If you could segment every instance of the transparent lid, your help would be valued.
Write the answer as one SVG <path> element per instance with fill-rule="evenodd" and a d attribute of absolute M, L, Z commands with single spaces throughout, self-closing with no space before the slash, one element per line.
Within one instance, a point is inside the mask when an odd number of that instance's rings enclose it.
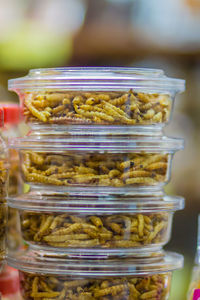
<path fill-rule="evenodd" d="M 102 151 L 106 151 L 114 153 L 121 152 L 139 152 L 143 151 L 154 152 L 161 151 L 172 152 L 183 149 L 184 145 L 184 140 L 182 139 L 163 137 L 149 137 L 131 136 L 130 138 L 126 138 L 120 137 L 121 138 L 111 137 L 88 137 L 86 138 L 77 136 L 73 137 L 61 137 L 55 138 L 44 136 L 39 136 L 35 137 L 18 138 L 10 139 L 9 144 L 11 148 L 23 150 L 30 150 L 42 152 L 72 151 L 76 150 L 85 151 L 96 151 L 100 152 Z"/>
<path fill-rule="evenodd" d="M 54 257 L 47 257 L 44 252 L 36 252 L 29 250 L 23 253 L 9 254 L 8 259 L 8 264 L 13 267 L 22 271 L 30 273 L 64 275 L 72 277 L 74 276 L 81 277 L 79 276 L 98 278 L 104 277 L 137 276 L 168 272 L 175 270 L 183 266 L 183 256 L 176 253 L 168 252 L 159 252 L 151 256 L 140 257 L 128 259 L 116 259 L 100 260 L 96 259 L 92 260 L 80 259 L 63 259 L 58 256 Z"/>
<path fill-rule="evenodd" d="M 75 214 L 94 214 L 131 213 L 156 213 L 163 211 L 167 211 L 171 212 L 185 208 L 184 207 L 184 198 L 180 197 L 175 197 L 165 196 L 161 199 L 157 201 L 155 197 L 145 197 L 143 198 L 130 196 L 126 197 L 116 195 L 104 197 L 86 196 L 60 196 L 56 195 L 48 196 L 26 193 L 28 194 L 21 195 L 15 198 L 7 198 L 9 206 L 19 209 L 32 211 L 47 212 L 52 212 L 61 213 L 65 212 Z"/>
<path fill-rule="evenodd" d="M 36 69 L 30 70 L 28 74 L 24 77 L 9 80 L 8 85 L 9 90 L 17 91 L 22 89 L 25 90 L 51 90 L 55 89 L 60 90 L 94 90 L 98 91 L 107 90 L 125 90 L 129 89 L 140 90 L 150 92 L 175 93 L 184 91 L 185 87 L 185 81 L 180 79 L 170 78 L 166 76 L 162 70 L 150 69 L 142 68 L 144 69 L 134 68 L 112 67 L 78 67 L 74 68 L 68 67 L 70 68 L 58 68 Z"/>

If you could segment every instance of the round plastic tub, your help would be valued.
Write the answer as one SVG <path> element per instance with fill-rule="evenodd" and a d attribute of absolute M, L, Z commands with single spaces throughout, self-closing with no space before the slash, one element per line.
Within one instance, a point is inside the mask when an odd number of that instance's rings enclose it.
<path fill-rule="evenodd" d="M 89 299 L 110 299 L 117 299 L 121 300 L 136 299 L 149 299 L 166 300 L 169 296 L 172 273 L 175 269 L 181 268 L 183 264 L 183 257 L 175 253 L 157 253 L 157 255 L 142 258 L 114 260 L 70 260 L 55 258 L 41 256 L 41 253 L 30 252 L 8 257 L 8 262 L 11 266 L 20 270 L 20 277 L 22 294 L 24 300 L 33 300 L 39 298 L 40 300 L 51 299 Z"/>
<path fill-rule="evenodd" d="M 4 114 L 4 126 L 1 133 L 6 143 L 10 137 L 19 137 L 21 132 L 21 110 L 19 105 L 14 103 L 0 103 L 0 106 L 3 110 Z M 19 160 L 18 154 L 15 149 L 9 149 L 9 168 L 8 193 L 9 196 L 15 196 L 22 192 L 19 188 L 23 186 L 20 182 L 19 169 L 19 164 L 18 160 Z M 7 237 L 7 244 L 11 247 L 17 249 L 20 243 L 20 236 L 18 230 L 19 226 L 17 225 L 16 212 L 12 208 L 8 208 L 8 221 L 7 225 L 9 234 Z"/>
<path fill-rule="evenodd" d="M 178 210 L 183 209 L 184 205 L 184 199 L 180 197 L 172 197 L 164 196 L 162 201 L 154 201 L 150 198 L 143 199 L 129 198 L 125 200 L 117 201 L 113 199 L 104 201 L 96 201 L 96 199 L 76 197 L 67 199 L 52 197 L 49 199 L 45 197 L 37 199 L 32 198 L 28 199 L 28 195 L 25 197 L 19 197 L 14 199 L 8 199 L 8 205 L 18 209 L 21 222 L 21 230 L 24 240 L 33 248 L 42 249 L 46 251 L 52 251 L 56 252 L 61 251 L 74 255 L 78 253 L 82 255 L 117 255 L 121 256 L 128 255 L 133 255 L 134 251 L 154 251 L 167 243 L 169 240 L 171 232 L 173 213 Z"/>
<path fill-rule="evenodd" d="M 38 131 L 43 130 L 64 131 L 73 134 L 78 132 L 81 134 L 95 132 L 95 134 L 130 134 L 135 128 L 140 132 L 145 132 L 152 135 L 158 133 L 166 123 L 170 120 L 173 107 L 174 98 L 177 93 L 184 91 L 186 81 L 167 77 L 162 70 L 129 68 L 56 68 L 54 69 L 41 69 L 31 70 L 27 76 L 20 78 L 9 80 L 9 90 L 16 92 L 19 96 L 26 122 L 30 125 L 32 129 Z"/>
<path fill-rule="evenodd" d="M 10 143 L 10 147 L 18 150 L 21 161 L 20 165 L 25 182 L 35 186 L 39 185 L 48 186 L 58 186 L 68 190 L 79 187 L 100 187 L 104 189 L 117 191 L 122 190 L 124 187 L 132 189 L 134 187 L 161 187 L 169 181 L 170 177 L 171 163 L 173 155 L 176 151 L 183 148 L 183 140 L 163 137 L 158 138 L 138 137 L 128 139 L 104 138 L 64 138 L 41 137 L 36 138 L 32 137 L 21 139 L 13 139 Z"/>

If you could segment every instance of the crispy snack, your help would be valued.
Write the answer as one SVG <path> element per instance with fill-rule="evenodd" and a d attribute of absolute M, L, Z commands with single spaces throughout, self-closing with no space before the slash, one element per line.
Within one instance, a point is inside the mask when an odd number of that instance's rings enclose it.
<path fill-rule="evenodd" d="M 2 205 L 1 203 L 0 208 L 0 260 L 4 259 L 5 253 L 5 245 L 6 229 L 7 213 L 7 211 L 5 205 Z"/>
<path fill-rule="evenodd" d="M 110 125 L 114 124 L 119 125 L 132 125 L 147 124 L 164 123 L 168 121 L 171 110 L 171 99 L 169 95 L 163 94 L 156 94 L 136 93 L 131 90 L 128 92 L 77 92 L 64 91 L 28 93 L 25 94 L 24 109 L 24 115 L 27 122 L 55 124 L 93 124 Z"/>
<path fill-rule="evenodd" d="M 8 195 L 11 196 L 15 196 L 21 192 L 20 187 L 22 187 L 22 182 L 20 182 L 19 161 L 18 152 L 14 149 L 9 149 L 9 154 L 10 166 L 9 170 L 8 191 Z M 21 240 L 21 235 L 19 230 L 20 226 L 18 216 L 17 210 L 13 208 L 9 207 L 8 210 L 7 232 L 7 244 L 9 249 L 15 250 L 20 246 Z"/>
<path fill-rule="evenodd" d="M 6 159 L 5 158 L 1 158 L 3 159 L 0 159 L 0 203 L 5 203 L 6 201 L 5 202 L 5 198 L 7 195 L 7 191 L 8 175 L 8 169 L 9 167 Z"/>
<path fill-rule="evenodd" d="M 7 242 L 7 246 L 9 250 L 14 250 L 16 251 L 22 244 L 22 240 L 20 228 L 20 222 L 18 213 L 16 209 L 14 208 L 8 207 L 8 211 L 7 230 L 7 234 L 6 238 Z"/>
<path fill-rule="evenodd" d="M 127 186 L 135 186 L 157 185 L 166 181 L 167 180 L 170 155 L 166 154 L 150 153 L 102 153 L 78 153 L 66 152 L 56 154 L 52 153 L 39 153 L 28 151 L 22 151 L 22 170 L 24 177 L 27 182 L 35 182 L 50 185 L 70 186 L 77 185 L 108 186 L 118 187 Z"/>
<path fill-rule="evenodd" d="M 9 177 L 8 188 L 8 192 L 9 196 L 13 196 L 18 194 L 19 192 L 20 183 L 19 170 L 19 163 L 18 161 L 19 159 L 17 151 L 14 149 L 10 149 L 9 152 L 10 160 Z"/>
<path fill-rule="evenodd" d="M 96 299 L 101 300 L 150 300 L 156 299 L 157 300 L 164 300 L 168 298 L 170 286 L 171 273 L 159 274 L 144 277 L 128 277 L 96 279 L 89 279 L 78 278 L 74 279 L 66 276 L 57 277 L 48 275 L 40 275 L 20 272 L 22 293 L 25 300 L 92 300 Z"/>
<path fill-rule="evenodd" d="M 169 213 L 165 212 L 152 214 L 112 215 L 105 215 L 101 216 L 97 215 L 85 215 L 87 216 L 53 213 L 46 213 L 21 212 L 21 225 L 23 237 L 25 240 L 38 245 L 62 248 L 130 248 L 141 247 L 147 245 L 164 243 L 168 238 Z"/>

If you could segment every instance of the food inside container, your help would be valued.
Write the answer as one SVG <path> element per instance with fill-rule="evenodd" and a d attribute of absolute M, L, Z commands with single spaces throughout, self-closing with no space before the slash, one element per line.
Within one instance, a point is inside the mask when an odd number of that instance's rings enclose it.
<path fill-rule="evenodd" d="M 22 255 L 11 256 L 7 259 L 10 265 L 20 270 L 21 286 L 22 294 L 25 300 L 33 300 L 39 298 L 40 300 L 51 299 L 89 299 L 114 299 L 124 300 L 133 299 L 152 299 L 163 300 L 168 299 L 170 290 L 172 272 L 176 269 L 181 268 L 183 263 L 183 256 L 173 253 L 164 253 L 158 256 L 121 260 L 67 260 L 43 257 L 39 253 L 29 252 Z"/>
<path fill-rule="evenodd" d="M 8 142 L 9 138 L 14 137 L 18 137 L 22 135 L 22 129 L 23 127 L 21 121 L 21 110 L 19 105 L 14 103 L 7 103 L 1 102 L 0 105 L 1 109 L 3 109 L 4 125 L 2 129 L 2 136 L 5 142 Z M 19 168 L 19 159 L 17 151 L 14 149 L 10 149 L 8 153 L 9 153 L 9 175 L 8 186 L 7 191 L 8 189 L 8 195 L 11 196 L 17 195 L 21 192 L 20 188 L 23 185 L 20 183 Z M 7 226 L 9 234 L 7 236 L 7 244 L 14 249 L 17 249 L 20 243 L 20 235 L 18 229 L 19 228 L 18 223 L 16 211 L 12 208 L 8 208 L 8 219 Z"/>
<path fill-rule="evenodd" d="M 7 195 L 8 175 L 8 170 L 9 166 L 7 152 L 8 151 L 4 142 L 0 137 L 0 203 L 4 203 L 5 202 L 5 198 Z"/>
<path fill-rule="evenodd" d="M 152 198 L 138 198 L 130 197 L 126 199 L 116 200 L 114 196 L 98 202 L 95 198 L 89 198 L 81 196 L 65 198 L 66 197 L 49 197 L 29 198 L 27 194 L 26 197 L 13 198 L 8 199 L 9 206 L 16 208 L 20 216 L 21 224 L 21 231 L 24 239 L 31 247 L 35 248 L 44 249 L 48 251 L 65 251 L 72 253 L 85 252 L 81 255 L 95 255 L 98 253 L 112 255 L 129 255 L 134 250 L 140 249 L 143 251 L 151 251 L 159 248 L 168 242 L 171 232 L 173 213 L 177 210 L 183 209 L 184 205 L 184 199 L 180 197 L 172 197 L 164 196 L 162 200 L 152 202 Z M 84 247 L 84 251 L 79 249 Z"/>
<path fill-rule="evenodd" d="M 109 126 L 128 126 L 132 127 L 139 126 L 152 126 L 153 132 L 158 126 L 160 129 L 170 120 L 175 95 L 180 92 L 184 91 L 184 80 L 181 80 L 167 77 L 162 70 L 143 69 L 131 68 L 57 68 L 55 69 L 43 69 L 31 70 L 27 76 L 20 78 L 9 80 L 9 90 L 14 91 L 19 95 L 26 122 L 30 124 L 32 128 L 39 123 L 42 127 L 48 125 L 72 125 L 91 126 L 91 130 L 96 129 L 90 125 L 104 126 L 104 131 L 110 130 Z"/>
<path fill-rule="evenodd" d="M 1 261 L 5 258 L 6 246 L 6 230 L 7 214 L 7 209 L 6 205 L 1 203 L 0 206 L 0 261 Z"/>
<path fill-rule="evenodd" d="M 170 175 L 171 163 L 173 155 L 176 151 L 183 148 L 183 139 L 174 139 L 163 137 L 158 138 L 136 137 L 131 139 L 94 138 L 90 139 L 82 138 L 62 138 L 54 139 L 41 136 L 37 138 L 30 137 L 25 139 L 13 139 L 10 144 L 10 147 L 18 150 L 21 160 L 21 167 L 24 181 L 33 185 L 63 186 L 69 188 L 77 186 L 82 187 L 89 187 L 93 186 L 115 188 L 143 186 L 144 187 L 155 186 L 160 187 L 168 182 Z"/>

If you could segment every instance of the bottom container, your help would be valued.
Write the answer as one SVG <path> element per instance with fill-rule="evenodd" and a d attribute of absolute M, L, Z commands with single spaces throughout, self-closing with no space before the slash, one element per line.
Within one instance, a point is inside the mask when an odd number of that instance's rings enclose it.
<path fill-rule="evenodd" d="M 181 268 L 183 264 L 183 258 L 180 254 L 160 252 L 153 255 L 141 258 L 128 259 L 116 260 L 118 259 L 104 260 L 81 260 L 73 259 L 69 260 L 56 257 L 47 257 L 41 252 L 29 251 L 8 257 L 8 263 L 12 266 L 20 270 L 20 278 L 22 294 L 24 300 L 37 300 L 35 299 L 46 300 L 54 299 L 61 300 L 90 300 L 94 299 L 109 300 L 113 299 L 117 300 L 133 300 L 148 299 L 163 300 L 168 299 L 170 290 L 172 272 L 176 269 Z"/>

